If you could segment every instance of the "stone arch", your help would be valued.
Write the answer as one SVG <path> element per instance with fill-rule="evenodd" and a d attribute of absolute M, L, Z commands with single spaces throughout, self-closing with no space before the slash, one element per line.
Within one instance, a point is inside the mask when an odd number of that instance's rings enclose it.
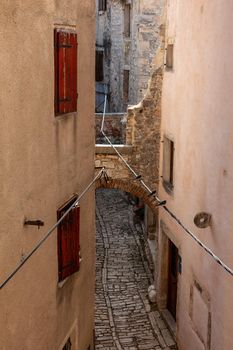
<path fill-rule="evenodd" d="M 148 196 L 148 193 L 139 182 L 136 182 L 136 180 L 124 179 L 115 179 L 109 178 L 107 179 L 101 178 L 96 181 L 96 189 L 101 188 L 118 189 L 127 192 L 140 198 L 144 201 L 145 204 L 147 204 L 154 214 L 157 214 L 158 208 L 156 205 L 157 203 L 153 196 Z"/>

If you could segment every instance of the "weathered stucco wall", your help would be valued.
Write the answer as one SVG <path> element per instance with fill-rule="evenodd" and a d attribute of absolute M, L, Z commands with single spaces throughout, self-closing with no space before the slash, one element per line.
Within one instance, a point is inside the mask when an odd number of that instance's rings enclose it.
<path fill-rule="evenodd" d="M 167 205 L 189 229 L 229 266 L 233 269 L 233 241 L 232 236 L 233 218 L 232 214 L 233 202 L 233 170 L 232 155 L 233 145 L 232 140 L 233 122 L 232 118 L 233 102 L 232 98 L 233 84 L 233 69 L 232 65 L 233 55 L 232 35 L 233 25 L 233 5 L 232 1 L 205 0 L 171 1 L 169 3 L 167 40 L 174 43 L 174 65 L 172 70 L 165 70 L 164 77 L 162 111 L 162 135 L 168 135 L 174 142 L 175 147 L 174 170 L 174 190 L 172 196 L 168 195 L 161 184 L 160 189 L 160 197 L 167 200 Z M 182 257 L 182 272 L 179 276 L 178 287 L 177 322 L 177 336 L 180 350 L 220 350 L 233 348 L 233 340 L 232 336 L 233 326 L 232 320 L 233 300 L 232 296 L 233 278 L 225 271 L 161 209 L 160 218 L 166 225 L 166 233 L 177 246 Z M 194 217 L 200 210 L 212 214 L 211 226 L 205 229 L 198 229 L 193 222 Z M 161 266 L 164 259 L 164 254 L 161 258 Z M 162 168 L 162 151 L 161 149 L 161 170 Z"/>
<path fill-rule="evenodd" d="M 0 213 L 0 248 L 1 282 L 18 265 L 23 256 L 27 254 L 57 220 L 56 210 L 76 192 L 80 193 L 93 178 L 94 144 L 94 79 L 95 11 L 93 2 L 89 0 L 53 1 L 49 0 L 37 1 L 26 0 L 9 2 L 5 0 L 1 2 L 0 24 L 2 52 L 0 56 L 0 84 L 1 88 L 0 105 L 1 116 L 0 139 Z M 92 340 L 94 295 L 94 191 L 90 191 L 81 202 L 81 249 L 82 261 L 80 271 L 68 279 L 62 288 L 58 288 L 57 239 L 56 230 L 0 293 L 0 346 L 1 350 L 12 349 L 39 350 L 43 349 L 56 350 L 61 349 L 73 326 L 77 339 L 77 345 L 73 344 L 75 349 L 86 350 Z M 55 118 L 54 113 L 54 44 L 53 31 L 56 26 L 63 26 L 77 29 L 79 46 L 78 63 L 78 112 Z M 39 230 L 35 227 L 23 227 L 25 217 L 32 219 L 42 219 L 46 225 Z"/>

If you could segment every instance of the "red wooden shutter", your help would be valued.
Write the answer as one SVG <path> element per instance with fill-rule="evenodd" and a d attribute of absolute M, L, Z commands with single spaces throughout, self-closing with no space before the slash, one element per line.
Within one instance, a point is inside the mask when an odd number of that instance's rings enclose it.
<path fill-rule="evenodd" d="M 80 207 L 75 207 L 77 208 L 72 209 L 62 222 L 58 227 L 58 259 L 59 281 L 65 280 L 64 279 L 79 270 L 79 259 L 80 243 L 79 239 L 80 217 Z M 70 202 L 58 211 L 58 220 L 72 204 L 72 202 Z"/>
<path fill-rule="evenodd" d="M 55 36 L 54 40 L 55 46 L 55 55 L 54 59 L 55 63 L 55 115 L 57 115 L 77 111 L 77 34 L 73 32 L 68 32 L 63 30 L 55 29 Z"/>

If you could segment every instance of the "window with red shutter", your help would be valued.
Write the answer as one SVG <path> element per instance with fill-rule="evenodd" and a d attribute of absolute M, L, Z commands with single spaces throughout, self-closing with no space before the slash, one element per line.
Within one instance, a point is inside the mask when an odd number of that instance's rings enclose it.
<path fill-rule="evenodd" d="M 80 224 L 80 207 L 74 207 L 64 219 L 58 227 L 58 236 L 57 240 L 58 246 L 58 261 L 59 281 L 63 280 L 67 277 L 79 270 L 79 260 L 80 242 L 79 238 Z M 57 212 L 57 216 L 59 220 L 71 205 L 73 204 L 77 197 L 75 197 L 67 203 L 61 208 Z"/>
<path fill-rule="evenodd" d="M 55 100 L 54 98 L 55 114 L 56 116 L 62 114 L 73 112 L 77 111 L 77 46 L 77 34 L 73 31 L 68 31 L 61 29 L 55 29 L 54 34 L 54 66 L 55 74 Z"/>

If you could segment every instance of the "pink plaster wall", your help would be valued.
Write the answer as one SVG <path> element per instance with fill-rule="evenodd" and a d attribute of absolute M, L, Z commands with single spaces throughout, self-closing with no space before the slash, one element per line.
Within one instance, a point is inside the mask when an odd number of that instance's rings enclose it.
<path fill-rule="evenodd" d="M 232 116 L 233 106 L 233 43 L 232 39 L 233 25 L 233 2 L 226 0 L 192 0 L 178 1 L 168 0 L 167 42 L 174 42 L 174 65 L 173 70 L 165 70 L 163 92 L 161 137 L 165 134 L 171 137 L 175 143 L 174 192 L 171 196 L 165 192 L 161 182 L 160 189 L 160 197 L 167 200 L 168 206 L 182 221 L 193 232 L 217 254 L 228 265 L 233 269 L 233 161 L 233 120 Z M 229 350 L 233 349 L 233 279 L 215 262 L 161 209 L 160 216 L 175 236 L 183 259 L 183 271 L 179 277 L 177 321 L 177 337 L 180 350 L 194 349 Z M 190 288 L 195 279 L 209 296 L 209 305 L 211 317 L 211 348 L 202 341 L 201 342 L 189 313 L 190 303 Z M 212 214 L 212 223 L 210 228 L 198 229 L 193 222 L 194 215 L 202 210 Z M 200 311 L 200 320 L 206 316 L 204 306 Z M 162 149 L 161 151 L 161 166 L 162 170 Z"/>

